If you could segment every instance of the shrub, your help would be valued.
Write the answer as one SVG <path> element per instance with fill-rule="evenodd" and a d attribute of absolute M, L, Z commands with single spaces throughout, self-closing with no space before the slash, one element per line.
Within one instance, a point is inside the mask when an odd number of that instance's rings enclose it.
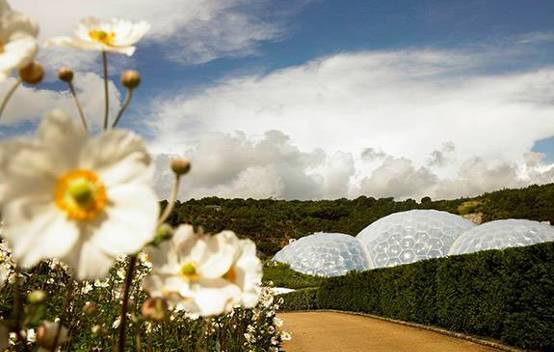
<path fill-rule="evenodd" d="M 307 288 L 284 294 L 277 296 L 283 299 L 280 309 L 283 311 L 314 310 L 319 308 L 318 301 L 317 302 L 318 288 Z"/>
<path fill-rule="evenodd" d="M 264 270 L 263 283 L 267 284 L 271 282 L 272 286 L 289 288 L 294 289 L 298 289 L 312 287 L 318 287 L 325 278 L 304 274 L 290 269 L 289 265 L 272 261 L 267 261 L 264 266 Z"/>
<path fill-rule="evenodd" d="M 487 336 L 522 348 L 554 351 L 554 243 L 546 243 L 528 247 L 486 251 L 465 255 L 434 259 L 396 267 L 362 272 L 354 272 L 342 277 L 329 278 L 323 282 L 318 292 L 316 305 L 322 308 L 364 312 L 402 320 L 443 327 L 452 330 L 480 336 Z M 294 297 L 291 301 L 297 302 L 300 298 Z"/>

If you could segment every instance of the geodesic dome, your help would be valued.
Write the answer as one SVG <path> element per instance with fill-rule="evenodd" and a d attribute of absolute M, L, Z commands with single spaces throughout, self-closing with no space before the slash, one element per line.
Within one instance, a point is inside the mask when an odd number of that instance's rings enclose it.
<path fill-rule="evenodd" d="M 387 267 L 411 263 L 421 260 L 432 258 L 446 256 L 454 241 L 465 231 L 475 226 L 473 223 L 459 216 L 442 211 L 430 210 L 413 210 L 391 214 L 376 221 L 361 231 L 356 238 L 364 245 L 370 261 L 370 265 L 374 268 Z"/>
<path fill-rule="evenodd" d="M 509 219 L 488 222 L 466 231 L 455 241 L 448 253 L 452 255 L 471 253 L 491 249 L 502 249 L 512 247 L 526 246 L 543 242 L 554 241 L 554 227 L 546 224 L 535 221 L 519 219 Z"/>
<path fill-rule="evenodd" d="M 335 233 L 317 233 L 301 238 L 289 244 L 275 254 L 273 260 L 284 263 L 289 264 L 292 269 L 299 272 L 311 275 L 324 276 L 340 276 L 354 270 L 362 271 L 370 268 L 367 256 L 362 246 L 357 239 L 350 235 Z"/>

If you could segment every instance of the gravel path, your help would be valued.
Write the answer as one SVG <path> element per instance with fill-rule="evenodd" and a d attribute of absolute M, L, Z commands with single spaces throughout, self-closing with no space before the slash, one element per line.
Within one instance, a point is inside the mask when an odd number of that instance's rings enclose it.
<path fill-rule="evenodd" d="M 292 341 L 285 345 L 286 352 L 391 352 L 492 352 L 497 350 L 477 344 L 438 333 L 412 327 L 405 326 L 372 318 L 332 312 L 300 312 L 298 313 L 283 313 L 278 316 L 284 320 L 284 329 L 291 332 L 293 336 Z"/>

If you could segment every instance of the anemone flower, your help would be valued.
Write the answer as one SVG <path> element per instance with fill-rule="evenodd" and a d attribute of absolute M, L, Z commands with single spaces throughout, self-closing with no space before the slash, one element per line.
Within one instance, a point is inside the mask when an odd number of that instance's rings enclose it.
<path fill-rule="evenodd" d="M 104 276 L 118 256 L 137 252 L 154 237 L 159 209 L 157 198 L 150 185 L 152 174 L 152 162 L 141 139 L 129 131 L 113 130 L 90 137 L 82 128 L 61 111 L 55 111 L 46 116 L 39 128 L 36 138 L 20 139 L 0 144 L 0 182 L 5 185 L 0 194 L 1 211 L 4 223 L 3 234 L 11 248 L 14 259 L 23 267 L 31 267 L 46 258 L 57 258 L 69 265 L 79 280 L 96 279 Z"/>
<path fill-rule="evenodd" d="M 121 53 L 132 56 L 136 49 L 134 45 L 141 39 L 150 28 L 149 24 L 143 21 L 135 23 L 129 21 L 118 19 L 101 20 L 94 18 L 85 18 L 79 24 L 74 37 L 59 37 L 51 39 L 47 44 L 81 49 L 86 50 Z"/>
<path fill-rule="evenodd" d="M 144 279 L 144 288 L 154 297 L 162 297 L 168 299 L 178 307 L 191 313 L 203 316 L 215 315 L 230 311 L 234 306 L 241 305 L 251 307 L 255 305 L 257 301 L 261 279 L 261 264 L 256 255 L 255 246 L 251 240 L 239 240 L 232 231 L 224 231 L 213 236 L 195 233 L 191 225 L 183 225 L 178 228 L 170 241 L 164 242 L 157 248 L 148 248 L 147 252 L 152 262 L 152 272 Z"/>
<path fill-rule="evenodd" d="M 6 0 L 0 0 L 0 81 L 5 80 L 11 73 L 15 69 L 21 68 L 29 64 L 35 56 L 38 50 L 38 46 L 36 38 L 38 34 L 38 27 L 32 20 L 20 13 L 12 10 Z"/>

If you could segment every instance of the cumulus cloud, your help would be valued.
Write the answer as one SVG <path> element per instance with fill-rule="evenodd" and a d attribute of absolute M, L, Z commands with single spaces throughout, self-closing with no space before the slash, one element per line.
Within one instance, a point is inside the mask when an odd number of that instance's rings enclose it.
<path fill-rule="evenodd" d="M 163 52 L 176 61 L 187 63 L 202 63 L 224 56 L 248 56 L 255 52 L 258 45 L 261 41 L 278 39 L 285 32 L 282 16 L 286 16 L 285 12 L 261 16 L 270 4 L 269 0 L 166 0 L 162 1 L 140 0 L 121 0 L 117 1 L 107 0 L 85 1 L 63 0 L 19 0 L 11 2 L 14 7 L 37 19 L 41 27 L 41 38 L 72 34 L 80 18 L 93 15 L 101 18 L 120 17 L 135 20 L 147 20 L 154 26 L 146 38 L 152 42 L 165 45 Z M 92 63 L 91 55 L 80 54 L 71 58 L 73 65 L 79 65 L 81 69 Z M 46 58 L 59 62 L 59 56 L 46 54 Z"/>
<path fill-rule="evenodd" d="M 344 152 L 328 152 L 318 149 L 308 152 L 301 152 L 289 137 L 278 131 L 269 131 L 262 137 L 252 137 L 243 133 L 206 135 L 191 145 L 190 149 L 180 154 L 192 157 L 193 169 L 186 179 L 179 199 L 198 198 L 210 196 L 250 198 L 305 199 L 332 199 L 346 197 L 353 198 L 361 195 L 402 199 L 430 196 L 434 199 L 445 199 L 463 196 L 474 196 L 488 191 L 511 187 L 520 187 L 530 184 L 542 184 L 554 181 L 554 166 L 544 162 L 544 155 L 537 153 L 529 153 L 525 157 L 528 163 L 520 165 L 514 162 L 499 160 L 487 160 L 477 157 L 470 158 L 463 161 L 452 177 L 440 175 L 440 168 L 427 165 L 418 165 L 410 159 L 386 154 L 376 162 L 376 166 L 365 174 L 358 169 L 353 154 Z M 156 157 L 157 169 L 156 187 L 161 198 L 167 197 L 173 178 L 168 167 L 172 155 L 160 154 Z M 455 146 L 448 143 L 444 148 L 455 151 Z"/>
<path fill-rule="evenodd" d="M 445 142 L 440 149 L 432 151 L 429 158 L 428 165 L 431 166 L 445 166 L 455 151 L 455 147 L 454 143 L 450 142 Z"/>
<path fill-rule="evenodd" d="M 554 106 L 551 99 L 546 99 L 554 84 L 554 68 L 499 74 L 470 73 L 491 64 L 477 54 L 473 57 L 467 53 L 443 51 L 412 51 L 370 52 L 336 55 L 265 75 L 244 76 L 227 79 L 194 95 L 182 94 L 169 98 L 156 99 L 152 104 L 152 112 L 155 122 L 151 126 L 157 135 L 156 145 L 161 148 L 187 143 L 178 131 L 187 131 L 193 135 L 207 131 L 228 133 L 240 130 L 252 135 L 261 135 L 270 126 L 289 135 L 302 150 L 310 150 L 318 148 L 358 153 L 370 143 L 373 148 L 412 160 L 419 164 L 426 162 L 427 156 L 443 143 L 452 141 L 457 147 L 460 161 L 477 155 L 486 159 L 499 157 L 506 160 L 521 159 L 523 153 L 528 152 L 536 141 L 554 135 Z"/>
<path fill-rule="evenodd" d="M 68 91 L 58 91 L 25 86 L 19 88 L 15 93 L 9 102 L 0 123 L 4 125 L 11 125 L 25 121 L 34 122 L 46 112 L 56 109 L 61 109 L 78 118 L 78 112 L 72 97 Z M 92 73 L 78 73 L 75 77 L 74 83 L 78 95 L 91 126 L 100 126 L 104 113 L 104 96 L 103 79 L 97 75 Z M 116 114 L 119 109 L 121 96 L 115 84 L 111 80 L 109 84 L 111 102 L 110 109 L 112 116 Z M 5 93 L 14 82 L 14 79 L 10 79 L 0 83 L 0 91 Z"/>
<path fill-rule="evenodd" d="M 321 149 L 303 153 L 294 145 L 288 136 L 279 131 L 268 131 L 260 138 L 251 138 L 243 133 L 225 134 L 209 134 L 201 138 L 187 150 L 183 150 L 180 155 L 186 154 L 191 157 L 193 168 L 185 180 L 181 198 L 200 197 L 214 195 L 225 197 L 281 198 L 290 199 L 313 199 L 345 196 L 349 192 L 350 179 L 354 172 L 353 157 L 348 153 L 325 154 Z M 172 177 L 167 166 L 171 155 L 161 153 L 157 158 L 157 192 L 163 197 L 167 195 Z"/>
<path fill-rule="evenodd" d="M 376 150 L 373 148 L 365 148 L 361 153 L 361 159 L 365 161 L 372 161 L 384 158 L 387 155 L 381 150 Z"/>
<path fill-rule="evenodd" d="M 414 50 L 374 51 L 338 54 L 267 74 L 229 77 L 192 95 L 184 94 L 153 99 L 151 109 L 153 138 L 150 145 L 159 153 L 170 153 L 206 143 L 210 135 L 225 136 L 233 142 L 215 152 L 212 145 L 197 155 L 210 155 L 202 168 L 209 171 L 201 178 L 214 181 L 202 191 L 219 189 L 220 194 L 247 194 L 238 187 L 232 187 L 241 172 L 254 166 L 256 172 L 265 172 L 272 186 L 257 194 L 285 198 L 331 198 L 343 196 L 354 197 L 361 194 L 405 198 L 429 195 L 435 198 L 447 198 L 472 195 L 496 189 L 551 181 L 551 167 L 538 155 L 529 154 L 536 141 L 554 135 L 554 105 L 553 101 L 554 71 L 553 67 L 498 73 L 485 73 L 497 60 L 493 53 L 464 50 Z M 232 164 L 224 157 L 213 154 L 238 156 L 239 163 Z M 279 131 L 272 137 L 265 136 L 268 126 Z M 220 176 L 209 176 L 217 169 L 222 164 Z"/>

